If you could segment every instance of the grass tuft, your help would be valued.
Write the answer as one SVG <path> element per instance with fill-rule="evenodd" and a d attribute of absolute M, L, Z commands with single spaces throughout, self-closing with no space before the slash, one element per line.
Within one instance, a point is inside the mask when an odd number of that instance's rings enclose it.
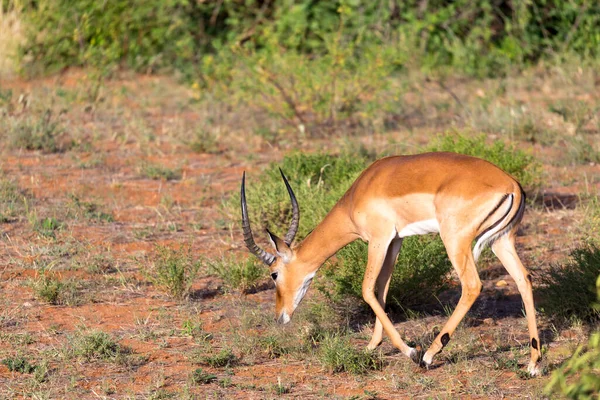
<path fill-rule="evenodd" d="M 32 373 L 36 371 L 37 367 L 29 362 L 28 360 L 23 357 L 13 357 L 11 358 L 7 358 L 2 360 L 2 364 L 3 364 L 12 372 L 18 372 L 24 374 L 28 374 Z"/>
<path fill-rule="evenodd" d="M 190 247 L 182 247 L 175 249 L 161 246 L 157 246 L 152 267 L 146 273 L 152 283 L 162 288 L 166 293 L 175 298 L 181 299 L 188 296 L 192 284 L 197 274 L 200 267 L 200 262 L 193 260 Z"/>
<path fill-rule="evenodd" d="M 198 368 L 192 373 L 191 378 L 191 380 L 194 384 L 198 385 L 202 385 L 209 384 L 216 381 L 217 380 L 217 376 L 216 375 L 205 372 L 202 368 Z"/>
<path fill-rule="evenodd" d="M 237 289 L 243 293 L 247 293 L 251 292 L 257 288 L 260 282 L 265 276 L 265 269 L 258 261 L 253 258 L 249 258 L 239 261 L 233 258 L 224 258 L 213 260 L 208 263 L 208 271 L 216 275 L 223 280 L 225 287 L 229 290 Z"/>
<path fill-rule="evenodd" d="M 319 358 L 324 367 L 334 373 L 345 372 L 349 372 L 353 374 L 364 374 L 373 370 L 381 370 L 384 364 L 381 354 L 376 351 L 369 351 L 359 350 L 349 341 L 347 337 L 336 335 L 327 335 L 320 343 L 320 351 Z"/>
<path fill-rule="evenodd" d="M 213 355 L 207 356 L 203 358 L 203 362 L 214 368 L 221 368 L 230 367 L 234 365 L 238 362 L 238 359 L 233 353 L 230 349 L 223 349 L 218 353 Z"/>

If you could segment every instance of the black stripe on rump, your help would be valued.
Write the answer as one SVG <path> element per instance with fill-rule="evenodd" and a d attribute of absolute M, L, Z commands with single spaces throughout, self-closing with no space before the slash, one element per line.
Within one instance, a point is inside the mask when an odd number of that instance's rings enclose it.
<path fill-rule="evenodd" d="M 485 222 L 498 210 L 510 195 L 511 194 L 505 194 L 495 208 L 491 210 L 485 218 L 480 224 L 477 229 L 478 230 L 482 227 Z M 506 215 L 505 215 L 489 228 L 484 232 L 477 237 L 479 237 L 483 235 L 483 234 L 496 226 Z"/>

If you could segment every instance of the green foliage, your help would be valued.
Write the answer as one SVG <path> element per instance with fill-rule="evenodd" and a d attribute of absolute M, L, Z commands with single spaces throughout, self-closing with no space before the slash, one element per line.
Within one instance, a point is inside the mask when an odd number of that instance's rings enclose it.
<path fill-rule="evenodd" d="M 210 356 L 206 356 L 203 361 L 210 366 L 216 368 L 221 368 L 233 366 L 239 359 L 234 355 L 232 351 L 228 349 L 222 349 L 219 353 Z"/>
<path fill-rule="evenodd" d="M 197 54 L 195 33 L 199 28 L 199 24 L 193 24 L 193 18 L 196 14 L 197 3 L 184 0 L 152 1 L 143 0 L 98 2 L 93 0 L 59 1 L 44 0 L 33 3 L 26 12 L 27 22 L 26 40 L 20 51 L 25 70 L 30 73 L 55 72 L 69 66 L 90 66 L 102 69 L 121 64 L 142 72 L 157 71 L 163 68 L 180 68 L 193 63 Z"/>
<path fill-rule="evenodd" d="M 353 374 L 364 374 L 373 370 L 381 370 L 384 364 L 381 354 L 375 351 L 358 350 L 345 336 L 333 335 L 327 335 L 320 343 L 320 349 L 319 358 L 324 367 L 334 373 L 345 372 L 349 372 Z"/>
<path fill-rule="evenodd" d="M 74 194 L 70 194 L 69 197 L 71 201 L 76 214 L 80 214 L 87 219 L 92 221 L 103 222 L 113 222 L 113 216 L 100 210 L 98 204 L 88 201 L 84 201 Z"/>
<path fill-rule="evenodd" d="M 37 219 L 33 221 L 33 229 L 40 235 L 45 237 L 56 238 L 56 232 L 65 228 L 65 224 L 53 217 L 48 217 L 37 220 Z"/>
<path fill-rule="evenodd" d="M 143 177 L 156 180 L 176 180 L 181 178 L 182 174 L 180 169 L 171 169 L 158 164 L 155 164 L 147 162 L 142 162 L 139 168 L 140 173 Z"/>
<path fill-rule="evenodd" d="M 225 287 L 230 290 L 234 289 L 239 290 L 243 293 L 247 293 L 255 289 L 265 276 L 266 269 L 255 258 L 249 258 L 239 261 L 233 258 L 224 258 L 213 260 L 208 263 L 208 271 L 216 275 L 223 280 Z"/>
<path fill-rule="evenodd" d="M 11 371 L 28 374 L 35 372 L 37 368 L 37 366 L 30 364 L 28 360 L 23 357 L 13 357 L 11 358 L 7 358 L 2 360 L 2 364 L 3 364 Z"/>
<path fill-rule="evenodd" d="M 192 374 L 191 379 L 194 384 L 208 384 L 213 382 L 217 380 L 217 376 L 216 375 L 205 372 L 202 368 L 197 368 Z"/>
<path fill-rule="evenodd" d="M 558 392 L 564 396 L 573 399 L 597 399 L 600 392 L 600 332 L 596 332 L 591 335 L 586 350 L 583 346 L 579 346 L 569 360 L 558 369 L 553 372 L 550 380 L 545 388 L 546 394 L 551 395 Z M 600 298 L 600 275 L 596 282 L 596 288 L 599 300 Z M 599 305 L 595 304 L 596 310 L 600 309 Z"/>
<path fill-rule="evenodd" d="M 593 284 L 600 273 L 600 247 L 594 244 L 572 250 L 570 254 L 570 259 L 567 263 L 552 265 L 549 270 L 538 276 L 543 285 L 537 291 L 540 298 L 540 303 L 546 315 L 558 322 L 567 322 L 576 319 L 589 322 L 596 322 L 600 320 L 600 310 L 594 306 L 596 299 L 596 289 Z"/>
<path fill-rule="evenodd" d="M 281 167 L 289 181 L 299 202 L 301 215 L 297 240 L 301 239 L 319 223 L 350 186 L 374 156 L 360 150 L 353 152 L 345 152 L 339 155 L 294 153 L 285 156 L 280 163 L 271 165 L 258 179 L 253 175 L 247 175 L 246 184 L 246 193 L 250 218 L 253 223 L 254 231 L 258 232 L 264 227 L 280 233 L 287 232 L 291 218 L 291 204 L 278 168 Z M 239 195 L 230 199 L 225 205 L 225 210 L 231 219 L 238 220 L 240 215 L 240 200 Z"/>
<path fill-rule="evenodd" d="M 31 282 L 31 286 L 35 294 L 36 298 L 40 299 L 54 305 L 78 305 L 82 300 L 79 294 L 80 290 L 79 284 L 75 281 L 71 279 L 61 281 L 55 277 L 45 272 L 43 272 L 40 276 Z"/>
<path fill-rule="evenodd" d="M 472 137 L 468 137 L 458 134 L 447 134 L 438 137 L 433 143 L 426 147 L 426 151 L 446 151 L 470 155 L 484 159 L 496 165 L 519 181 L 523 187 L 528 192 L 536 192 L 540 189 L 542 182 L 541 164 L 535 160 L 533 156 L 528 154 L 512 145 L 507 145 L 503 142 L 499 141 L 495 141 L 490 145 L 487 144 L 485 135 Z"/>
<path fill-rule="evenodd" d="M 89 361 L 92 360 L 100 360 L 121 362 L 124 357 L 132 352 L 131 350 L 122 346 L 107 333 L 100 331 L 95 331 L 88 334 L 82 334 L 74 336 L 72 343 L 74 356 L 83 358 Z"/>
<path fill-rule="evenodd" d="M 193 260 L 190 247 L 175 249 L 161 246 L 157 246 L 156 252 L 154 256 L 153 267 L 146 273 L 152 282 L 167 292 L 170 296 L 181 299 L 189 295 L 189 291 L 200 267 L 200 262 Z"/>
<path fill-rule="evenodd" d="M 385 45 L 399 52 L 395 65 L 415 64 L 428 70 L 449 67 L 464 74 L 486 76 L 501 74 L 514 66 L 520 67 L 543 57 L 577 57 L 584 59 L 598 57 L 600 45 L 600 5 L 586 0 L 538 0 L 516 3 L 507 0 L 407 1 L 390 3 L 384 0 L 317 2 L 309 0 L 241 1 L 200 2 L 185 0 L 168 0 L 95 2 L 91 0 L 59 1 L 43 0 L 29 3 L 23 10 L 28 27 L 21 50 L 22 62 L 28 72 L 57 71 L 66 67 L 84 65 L 103 68 L 122 65 L 144 72 L 165 69 L 177 69 L 189 75 L 199 73 L 194 66 L 200 66 L 200 78 L 205 82 L 223 74 L 234 55 L 232 48 L 250 49 L 258 54 L 264 51 L 316 55 L 328 54 L 332 43 L 336 41 L 358 58 L 366 51 Z M 214 61 L 213 54 L 217 54 L 219 61 Z"/>
<path fill-rule="evenodd" d="M 424 304 L 430 304 L 435 302 L 435 296 L 445 288 L 448 280 L 447 275 L 450 271 L 452 266 L 447 256 L 444 245 L 438 236 L 427 235 L 423 236 L 407 237 L 404 241 L 392 277 L 388 294 L 388 304 L 406 311 Z M 333 284 L 332 289 L 325 286 L 323 290 L 335 299 L 348 295 L 362 299 L 362 284 L 365 266 L 367 265 L 367 244 L 363 242 L 354 242 L 338 252 L 337 261 L 324 268 L 324 274 Z"/>
<path fill-rule="evenodd" d="M 389 76 L 394 68 L 397 50 L 396 46 L 363 47 L 358 39 L 345 40 L 336 34 L 325 34 L 324 39 L 324 49 L 320 54 L 310 57 L 293 50 L 282 50 L 275 37 L 266 37 L 267 45 L 259 49 L 235 49 L 234 54 L 236 63 L 227 69 L 230 81 L 226 91 L 252 107 L 256 107 L 280 119 L 301 135 L 322 136 L 342 130 L 370 129 L 373 120 L 380 116 L 389 104 L 386 92 L 390 81 Z"/>

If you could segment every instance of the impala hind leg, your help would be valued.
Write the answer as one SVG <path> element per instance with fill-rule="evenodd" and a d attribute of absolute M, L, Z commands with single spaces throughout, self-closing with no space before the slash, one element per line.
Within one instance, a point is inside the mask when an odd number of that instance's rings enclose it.
<path fill-rule="evenodd" d="M 384 262 L 388 253 L 388 249 L 393 238 L 389 238 L 381 240 L 370 239 L 368 250 L 368 261 L 363 281 L 362 290 L 363 297 L 366 302 L 373 310 L 384 331 L 390 339 L 391 343 L 404 354 L 414 360 L 416 357 L 416 353 L 415 349 L 409 346 L 404 342 L 387 315 L 375 294 L 375 290 L 377 279 L 381 275 Z"/>
<path fill-rule="evenodd" d="M 398 254 L 401 248 L 402 243 L 402 239 L 394 239 L 389 246 L 381 271 L 377 279 L 376 284 L 377 297 L 380 305 L 385 311 L 386 299 L 392 275 Z M 371 340 L 367 347 L 370 350 L 375 349 L 382 342 L 383 336 L 383 326 L 379 318 L 376 318 L 375 326 Z"/>
<path fill-rule="evenodd" d="M 525 307 L 527 321 L 530 339 L 531 353 L 531 359 L 528 368 L 528 372 L 533 376 L 541 374 L 537 363 L 541 358 L 541 345 L 538 334 L 535 310 L 532 291 L 532 285 L 530 279 L 530 275 L 522 264 L 516 252 L 514 245 L 514 237 L 512 234 L 501 237 L 492 246 L 493 251 L 504 266 L 515 282 L 520 293 Z"/>
<path fill-rule="evenodd" d="M 472 305 L 480 294 L 482 285 L 477 272 L 469 241 L 463 241 L 464 244 L 460 245 L 460 241 L 456 241 L 452 246 L 445 242 L 449 258 L 460 280 L 462 291 L 460 299 L 454 311 L 423 357 L 423 364 L 428 367 L 432 362 L 435 355 L 442 351 L 443 347 L 445 347 L 458 325 L 470 309 Z"/>

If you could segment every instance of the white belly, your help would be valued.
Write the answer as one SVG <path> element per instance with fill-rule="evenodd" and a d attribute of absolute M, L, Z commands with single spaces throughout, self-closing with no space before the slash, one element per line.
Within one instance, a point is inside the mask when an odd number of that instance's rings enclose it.
<path fill-rule="evenodd" d="M 398 233 L 399 238 L 416 235 L 421 235 L 429 233 L 439 233 L 439 225 L 437 219 L 430 219 L 409 224 L 403 227 Z"/>

